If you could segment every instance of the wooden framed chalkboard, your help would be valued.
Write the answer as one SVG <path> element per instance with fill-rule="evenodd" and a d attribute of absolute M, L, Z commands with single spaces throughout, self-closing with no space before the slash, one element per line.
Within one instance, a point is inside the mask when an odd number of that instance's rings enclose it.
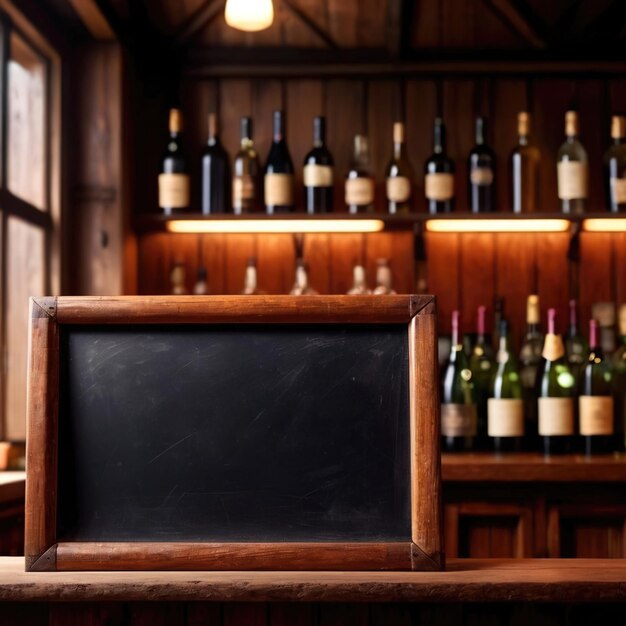
<path fill-rule="evenodd" d="M 439 431 L 435 309 L 433 296 L 226 296 L 222 297 L 38 298 L 31 301 L 31 350 L 29 370 L 25 555 L 27 570 L 301 570 L 442 569 Z"/>

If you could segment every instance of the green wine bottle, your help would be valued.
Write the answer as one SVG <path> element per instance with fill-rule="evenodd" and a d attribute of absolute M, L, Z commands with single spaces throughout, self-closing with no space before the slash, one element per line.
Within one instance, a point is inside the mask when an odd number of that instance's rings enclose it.
<path fill-rule="evenodd" d="M 586 455 L 607 453 L 612 451 L 613 447 L 614 425 L 614 404 L 612 393 L 611 371 L 602 353 L 598 336 L 598 325 L 596 320 L 590 319 L 590 338 L 589 343 L 591 350 L 581 375 L 579 386 L 579 432 L 583 438 Z"/>
<path fill-rule="evenodd" d="M 471 370 L 460 340 L 459 327 L 459 311 L 455 310 L 452 314 L 452 342 L 450 355 L 445 370 L 443 381 L 441 416 L 442 450 L 450 452 L 469 450 L 474 446 L 477 428 L 477 412 Z"/>
<path fill-rule="evenodd" d="M 477 411 L 477 446 L 483 447 L 487 440 L 487 401 L 489 397 L 489 392 L 494 370 L 493 355 L 493 350 L 486 337 L 486 306 L 479 306 L 477 314 L 477 330 L 476 341 L 471 352 L 469 363 L 474 383 Z"/>
<path fill-rule="evenodd" d="M 589 347 L 585 339 L 579 330 L 577 316 L 577 304 L 575 300 L 569 300 L 570 321 L 567 336 L 565 340 L 565 347 L 568 361 L 574 377 L 578 382 L 580 374 L 586 363 L 589 355 Z"/>
<path fill-rule="evenodd" d="M 571 450 L 571 440 L 574 433 L 574 407 L 575 381 L 566 359 L 565 350 L 561 336 L 556 333 L 556 310 L 552 308 L 548 310 L 548 331 L 545 337 L 541 363 L 537 378 L 538 382 L 537 394 L 538 398 L 538 431 L 543 440 L 543 447 L 545 455 L 565 453 Z"/>
<path fill-rule="evenodd" d="M 618 317 L 620 339 L 618 347 L 612 356 L 613 394 L 615 401 L 616 423 L 615 421 L 617 445 L 618 450 L 622 451 L 626 450 L 626 304 L 622 304 L 619 309 L 619 319 Z"/>
<path fill-rule="evenodd" d="M 518 366 L 510 343 L 508 323 L 506 319 L 502 319 L 500 323 L 499 336 L 499 347 L 496 357 L 496 370 L 491 384 L 488 402 L 488 434 L 492 448 L 497 452 L 521 451 L 524 433 L 524 416 L 521 381 Z"/>

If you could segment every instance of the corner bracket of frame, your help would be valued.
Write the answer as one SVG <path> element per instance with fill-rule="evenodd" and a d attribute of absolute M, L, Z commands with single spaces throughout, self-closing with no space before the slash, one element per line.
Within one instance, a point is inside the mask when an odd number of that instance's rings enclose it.
<path fill-rule="evenodd" d="M 410 296 L 409 311 L 410 318 L 414 317 L 418 314 L 434 314 L 436 311 L 435 301 L 435 296 L 430 296 L 419 295 L 415 296 Z"/>
<path fill-rule="evenodd" d="M 411 560 L 412 570 L 425 571 L 440 571 L 445 568 L 444 553 L 437 553 L 430 555 L 423 551 L 419 546 L 414 543 L 411 543 Z"/>
<path fill-rule="evenodd" d="M 26 556 L 26 572 L 39 572 L 56 571 L 56 566 L 57 544 L 54 544 L 42 554 L 38 556 Z"/>
<path fill-rule="evenodd" d="M 48 297 L 35 297 L 31 299 L 32 305 L 32 310 L 31 315 L 33 319 L 40 318 L 46 318 L 55 319 L 57 314 L 57 298 L 52 296 Z"/>

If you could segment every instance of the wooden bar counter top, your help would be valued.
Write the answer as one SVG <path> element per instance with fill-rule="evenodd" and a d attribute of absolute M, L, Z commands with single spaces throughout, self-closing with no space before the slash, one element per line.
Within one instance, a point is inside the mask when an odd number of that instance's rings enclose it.
<path fill-rule="evenodd" d="M 626 602 L 626 560 L 576 559 L 498 560 L 494 559 L 452 559 L 446 572 L 123 572 L 25 573 L 23 557 L 0 557 L 0 602 L 190 602 L 409 602 L 432 603 L 461 602 Z"/>

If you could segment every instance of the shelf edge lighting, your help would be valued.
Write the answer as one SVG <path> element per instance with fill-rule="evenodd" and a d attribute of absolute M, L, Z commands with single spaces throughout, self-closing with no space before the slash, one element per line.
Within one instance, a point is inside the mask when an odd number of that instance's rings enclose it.
<path fill-rule="evenodd" d="M 435 219 L 426 220 L 426 230 L 430 232 L 449 233 L 478 232 L 564 232 L 569 231 L 570 225 L 569 220 L 561 219 L 465 219 Z"/>
<path fill-rule="evenodd" d="M 585 231 L 596 232 L 626 232 L 626 218 L 588 218 L 583 221 L 583 228 Z"/>
<path fill-rule="evenodd" d="M 175 233 L 358 233 L 379 232 L 384 229 L 384 221 L 377 219 L 338 219 L 318 220 L 296 219 L 275 219 L 269 220 L 259 219 L 231 220 L 225 219 L 223 220 L 172 220 L 167 222 L 167 231 Z"/>

